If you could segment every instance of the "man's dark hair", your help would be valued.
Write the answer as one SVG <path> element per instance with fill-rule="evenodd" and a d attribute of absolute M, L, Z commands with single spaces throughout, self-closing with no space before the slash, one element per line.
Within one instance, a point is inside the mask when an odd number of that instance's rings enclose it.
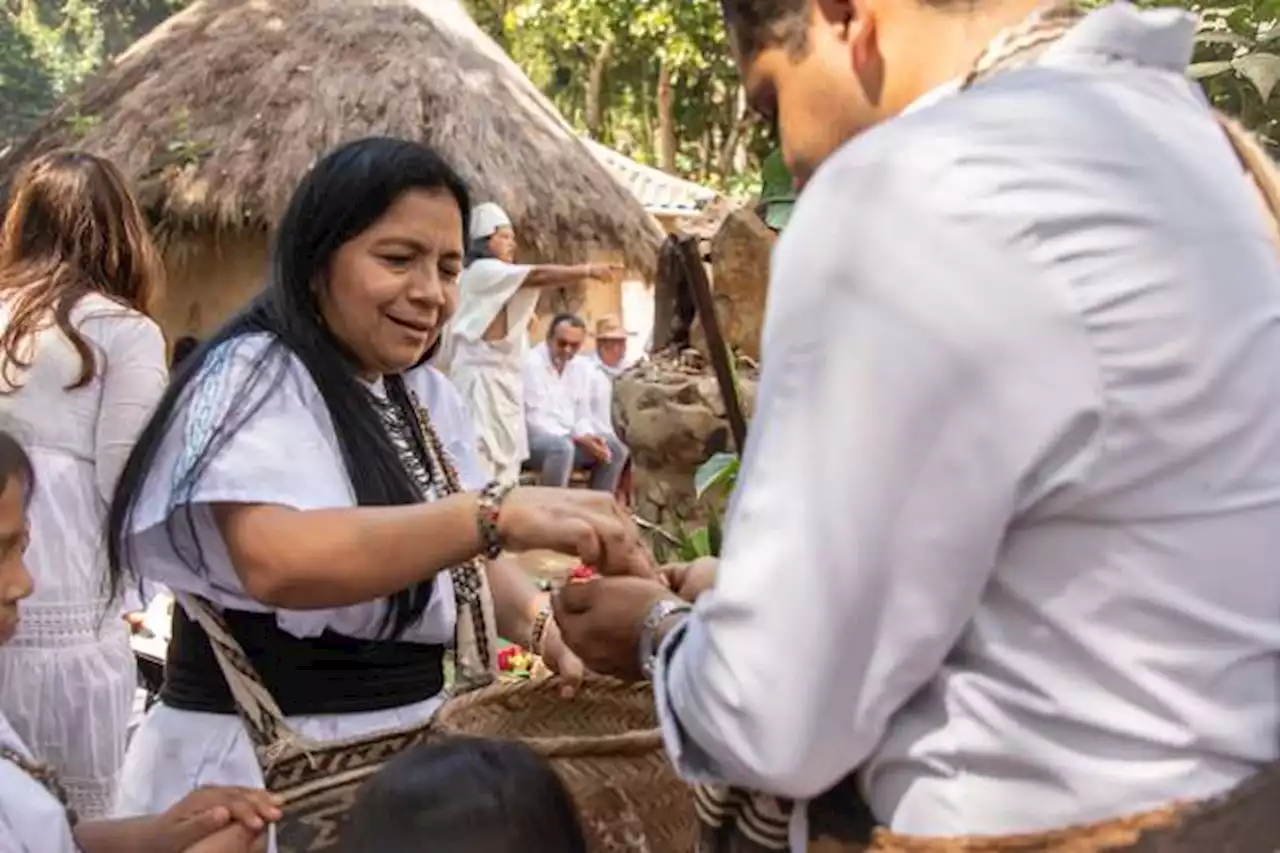
<path fill-rule="evenodd" d="M 556 330 L 563 324 L 567 324 L 572 327 L 586 331 L 586 326 L 585 321 L 577 315 L 572 313 L 560 313 L 555 316 L 548 328 L 547 333 L 547 340 L 551 341 L 554 337 Z"/>
<path fill-rule="evenodd" d="M 811 0 L 722 0 L 722 6 L 727 27 L 741 59 L 747 62 L 766 48 L 781 47 L 793 55 L 803 54 L 806 49 Z"/>

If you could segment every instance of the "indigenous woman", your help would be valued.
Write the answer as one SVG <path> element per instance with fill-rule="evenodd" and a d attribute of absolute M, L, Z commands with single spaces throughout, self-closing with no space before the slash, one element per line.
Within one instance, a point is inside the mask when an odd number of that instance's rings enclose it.
<path fill-rule="evenodd" d="M 117 582 L 133 569 L 178 595 L 164 689 L 131 741 L 120 802 L 126 814 L 154 813 L 201 784 L 260 786 L 264 776 L 198 616 L 215 609 L 297 734 L 313 741 L 359 738 L 428 721 L 442 701 L 444 647 L 454 644 L 459 679 L 491 678 L 496 633 L 541 652 L 550 667 L 570 679 L 581 677 L 581 662 L 567 651 L 540 595 L 515 564 L 497 556 L 502 549 L 544 548 L 646 567 L 637 534 L 610 498 L 565 490 L 511 489 L 486 482 L 466 408 L 443 376 L 423 363 L 453 308 L 464 256 L 468 192 L 452 168 L 430 150 L 409 142 L 378 138 L 351 143 L 327 156 L 302 180 L 279 226 L 267 290 L 188 358 L 158 406 L 127 465 L 112 507 L 108 538 Z M 438 466 L 423 445 L 438 438 L 445 452 Z M 477 556 L 490 558 L 482 572 L 473 567 Z"/>
<path fill-rule="evenodd" d="M 480 442 L 481 458 L 489 475 L 502 482 L 515 482 L 529 453 L 522 385 L 523 358 L 528 349 L 528 329 L 542 288 L 570 285 L 587 278 L 608 278 L 619 270 L 614 266 L 599 264 L 568 266 L 515 264 L 516 240 L 509 217 L 496 203 L 478 205 L 471 216 L 471 245 L 466 269 L 462 276 L 460 307 L 448 333 L 448 371 L 470 411 Z"/>
<path fill-rule="evenodd" d="M 274 799 L 262 791 L 209 789 L 191 794 L 167 814 L 130 820 L 82 820 L 67 803 L 67 792 L 53 769 L 37 760 L 3 714 L 0 714 L 0 853 L 232 853 L 248 853 L 267 822 L 280 816 Z M 37 586 L 24 562 L 34 536 L 27 512 L 37 483 L 30 458 L 10 433 L 0 431 L 0 647 L 12 641 L 20 626 L 20 616 Z M 7 681 L 2 684 L 6 693 L 11 689 Z"/>
<path fill-rule="evenodd" d="M 34 541 L 29 558 L 41 581 L 16 638 L 0 653 L 1 707 L 26 744 L 59 772 L 75 809 L 85 818 L 107 814 L 113 802 L 136 688 L 136 671 L 120 599 L 106 595 L 107 570 L 101 536 L 108 504 L 125 460 L 167 381 L 166 343 L 158 326 L 147 316 L 162 284 L 162 267 L 144 220 L 117 169 L 107 161 L 82 153 L 56 153 L 30 163 L 16 180 L 0 246 L 0 411 L 24 435 L 42 478 L 31 509 Z"/>

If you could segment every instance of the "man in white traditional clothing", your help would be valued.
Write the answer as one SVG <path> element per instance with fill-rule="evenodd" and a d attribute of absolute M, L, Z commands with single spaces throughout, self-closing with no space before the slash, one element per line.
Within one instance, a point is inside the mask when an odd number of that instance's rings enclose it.
<path fill-rule="evenodd" d="M 591 472 L 590 488 L 611 493 L 616 492 L 628 459 L 628 451 L 614 434 L 610 420 L 600 420 L 595 409 L 597 383 L 603 379 L 588 357 L 578 355 L 587 333 L 585 323 L 577 315 L 563 314 L 554 318 L 548 331 L 547 340 L 529 352 L 524 365 L 525 406 L 530 448 L 530 463 L 540 474 L 540 483 L 546 486 L 567 487 L 574 468 Z"/>
<path fill-rule="evenodd" d="M 629 337 L 621 322 L 614 316 L 607 316 L 597 321 L 594 337 L 596 350 L 587 358 L 587 363 L 593 367 L 592 398 L 591 404 L 594 417 L 598 423 L 607 426 L 607 434 L 617 436 L 613 426 L 612 404 L 615 380 L 631 365 L 626 356 L 626 348 Z"/>
<path fill-rule="evenodd" d="M 633 677 L 652 670 L 667 749 L 684 777 L 808 802 L 853 773 L 846 809 L 859 791 L 881 831 L 865 850 L 1112 850 L 1147 830 L 1199 819 L 1181 804 L 1227 795 L 1223 809 L 1251 808 L 1248 819 L 1222 819 L 1157 850 L 1273 850 L 1280 826 L 1261 770 L 1280 756 L 1280 378 L 1280 260 L 1272 238 L 1276 177 L 1254 142 L 1216 117 L 1187 75 L 1197 19 L 1181 10 L 1113 4 L 1090 12 L 1028 0 L 722 0 L 751 101 L 779 123 L 788 164 L 805 190 L 774 255 L 757 403 L 721 556 L 675 578 L 693 608 L 653 581 L 618 577 L 569 586 L 558 595 L 558 624 L 591 670 Z M 753 829 L 758 847 L 804 850 L 822 810 L 784 807 Z M 982 835 L 981 845 L 939 839 Z"/>
<path fill-rule="evenodd" d="M 447 371 L 472 414 L 480 442 L 481 455 L 491 477 L 506 482 L 518 481 L 521 465 L 529 456 L 522 386 L 522 361 L 528 349 L 528 330 L 542 289 L 573 284 L 589 278 L 608 279 L 621 270 L 607 264 L 559 265 L 527 265 L 515 263 L 516 241 L 510 218 L 497 204 L 486 203 L 476 206 L 471 214 L 469 262 L 460 279 L 460 305 L 446 338 L 445 353 L 437 365 Z"/>

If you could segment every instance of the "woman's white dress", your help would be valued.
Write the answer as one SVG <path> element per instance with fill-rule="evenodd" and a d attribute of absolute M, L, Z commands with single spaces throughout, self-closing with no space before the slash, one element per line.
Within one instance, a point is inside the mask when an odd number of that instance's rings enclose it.
<path fill-rule="evenodd" d="M 196 528 L 208 570 L 199 576 L 178 557 L 165 535 L 164 520 L 173 513 L 174 484 L 227 411 L 233 391 L 244 384 L 248 366 L 269 342 L 265 334 L 230 341 L 214 353 L 188 391 L 183 407 L 162 445 L 136 510 L 131 533 L 142 573 L 176 592 L 202 596 L 223 607 L 267 613 L 271 609 L 249 598 L 236 575 L 208 506 L 218 502 L 272 503 L 304 510 L 355 506 L 356 501 L 340 456 L 330 414 L 304 366 L 290 354 L 284 380 L 275 384 L 262 405 L 210 461 L 192 495 Z M 149 711 L 130 742 L 119 802 L 121 816 L 162 812 L 201 785 L 262 786 L 263 778 L 250 740 L 239 717 L 173 709 L 160 702 Z M 406 385 L 427 408 L 465 488 L 479 488 L 486 480 L 469 415 L 449 380 L 433 368 L 424 366 L 404 374 Z M 321 741 L 363 736 L 387 729 L 423 723 L 440 707 L 442 696 L 405 706 L 367 713 L 290 717 L 287 722 L 302 736 Z M 328 629 L 351 637 L 376 639 L 386 604 L 373 602 L 334 610 L 276 611 L 278 627 L 298 637 L 313 637 Z M 434 596 L 423 618 L 401 640 L 431 644 L 452 644 L 457 609 L 448 571 L 436 577 Z M 187 525 L 174 525 L 181 536 Z"/>
<path fill-rule="evenodd" d="M 479 451 L 489 477 L 505 482 L 516 482 L 529 451 L 525 414 L 522 371 L 524 358 L 528 350 L 528 331 L 539 297 L 538 289 L 520 289 L 533 267 L 514 265 L 494 259 L 479 259 L 468 266 L 461 276 L 459 309 L 449 328 L 447 343 L 450 350 L 449 375 L 468 408 L 479 440 Z M 502 340 L 488 341 L 482 336 L 502 310 L 507 311 L 507 334 Z"/>
<path fill-rule="evenodd" d="M 8 760 L 0 759 L 0 853 L 79 853 L 63 805 L 47 790 L 26 772 Z M 28 759 L 33 759 L 32 754 L 4 717 L 0 714 L 0 744 L 21 754 Z"/>
<path fill-rule="evenodd" d="M 53 326 L 37 334 L 30 368 L 18 375 L 19 389 L 0 395 L 0 426 L 13 431 L 32 455 L 38 483 L 30 513 L 33 540 L 26 560 L 35 580 L 35 594 L 22 605 L 22 622 L 17 636 L 0 651 L 0 710 L 39 759 L 57 770 L 79 815 L 89 819 L 109 814 L 123 760 L 137 676 L 120 602 L 109 602 L 104 594 L 106 565 L 104 522 L 111 494 L 132 447 L 167 382 L 166 344 L 155 322 L 98 294 L 84 297 L 72 311 L 72 320 L 97 352 L 98 375 L 82 388 L 66 390 L 78 375 L 81 361 L 65 336 Z M 7 309 L 0 304 L 0 324 L 9 322 Z"/>

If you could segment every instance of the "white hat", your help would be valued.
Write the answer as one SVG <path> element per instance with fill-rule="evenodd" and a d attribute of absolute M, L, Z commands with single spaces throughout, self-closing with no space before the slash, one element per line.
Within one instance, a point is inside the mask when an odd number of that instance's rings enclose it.
<path fill-rule="evenodd" d="M 470 235 L 472 239 L 477 239 L 491 237 L 500 227 L 508 227 L 512 225 L 511 220 L 501 207 L 493 203 L 483 203 L 474 207 L 471 213 L 470 228 Z"/>

